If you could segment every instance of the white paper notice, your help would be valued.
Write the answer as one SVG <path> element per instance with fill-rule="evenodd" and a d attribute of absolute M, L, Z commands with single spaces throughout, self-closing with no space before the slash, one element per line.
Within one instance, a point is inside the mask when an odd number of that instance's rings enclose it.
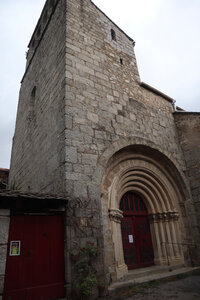
<path fill-rule="evenodd" d="M 129 237 L 129 243 L 133 243 L 133 235 L 132 235 L 127 236 Z"/>

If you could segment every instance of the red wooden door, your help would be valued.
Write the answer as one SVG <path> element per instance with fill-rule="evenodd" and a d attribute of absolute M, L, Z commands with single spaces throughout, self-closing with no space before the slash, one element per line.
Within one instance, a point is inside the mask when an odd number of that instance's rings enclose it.
<path fill-rule="evenodd" d="M 4 289 L 3 300 L 49 300 L 64 297 L 65 293 L 64 286 L 64 246 L 63 223 L 61 216 L 12 216 L 10 224 L 9 243 L 7 255 L 6 272 Z M 20 251 L 19 255 L 10 256 L 10 246 L 12 241 L 20 242 Z"/>
<path fill-rule="evenodd" d="M 125 262 L 130 270 L 134 268 L 137 267 L 138 262 L 137 255 L 137 250 L 135 242 L 135 237 L 134 233 L 133 222 L 132 217 L 124 217 L 122 220 L 121 224 L 122 234 L 122 239 L 124 252 L 124 256 Z"/>
<path fill-rule="evenodd" d="M 151 237 L 150 228 L 148 220 L 148 213 L 145 205 L 141 197 L 135 194 L 129 192 L 124 195 L 121 200 L 120 204 L 120 208 L 124 213 L 124 217 L 121 222 L 122 236 L 125 263 L 126 263 L 129 269 L 141 267 L 146 267 L 154 264 L 154 259 L 152 242 Z"/>

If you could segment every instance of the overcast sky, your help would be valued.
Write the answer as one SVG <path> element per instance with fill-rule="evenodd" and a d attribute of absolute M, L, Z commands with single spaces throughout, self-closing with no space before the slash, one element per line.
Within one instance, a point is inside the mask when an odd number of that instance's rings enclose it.
<path fill-rule="evenodd" d="M 136 41 L 135 51 L 141 80 L 160 90 L 176 100 L 176 104 L 186 110 L 193 111 L 200 111 L 200 15 L 200 0 L 94 0 L 93 2 L 100 8 L 131 37 Z M 12 137 L 13 136 L 20 83 L 24 70 L 25 64 L 25 54 L 29 40 L 42 10 L 45 0 L 0 0 L 0 34 L 1 38 L 0 49 L 0 163 L 0 167 L 9 168 Z"/>

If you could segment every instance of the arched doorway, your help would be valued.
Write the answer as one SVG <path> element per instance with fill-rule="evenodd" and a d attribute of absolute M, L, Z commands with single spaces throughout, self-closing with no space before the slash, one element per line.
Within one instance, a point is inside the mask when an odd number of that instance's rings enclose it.
<path fill-rule="evenodd" d="M 133 192 L 141 197 L 146 206 L 150 228 L 154 256 L 153 261 L 155 265 L 179 265 L 184 263 L 184 249 L 182 245 L 186 237 L 187 231 L 184 221 L 183 209 L 184 205 L 184 196 L 182 186 L 177 178 L 181 179 L 174 170 L 174 166 L 163 154 L 159 153 L 152 149 L 146 148 L 141 146 L 124 149 L 113 156 L 108 165 L 102 184 L 102 205 L 104 217 L 104 236 L 106 248 L 105 261 L 109 268 L 113 281 L 123 278 L 131 267 L 127 263 L 124 258 L 124 250 L 121 226 L 121 223 L 124 217 L 124 210 L 120 209 L 120 204 L 121 200 L 126 193 Z"/>
<path fill-rule="evenodd" d="M 148 212 L 145 204 L 141 197 L 137 194 L 132 192 L 126 192 L 123 196 L 120 202 L 120 210 L 123 211 L 123 218 L 121 222 L 122 240 L 123 244 L 124 256 L 124 260 L 129 270 L 136 268 L 150 266 L 154 264 L 154 258 L 152 242 L 149 222 L 148 217 Z"/>

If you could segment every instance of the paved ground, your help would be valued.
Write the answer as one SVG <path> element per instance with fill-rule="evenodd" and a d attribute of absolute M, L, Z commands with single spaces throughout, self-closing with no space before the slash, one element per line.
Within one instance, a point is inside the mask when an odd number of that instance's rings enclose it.
<path fill-rule="evenodd" d="M 126 297 L 123 299 L 130 300 L 167 300 L 199 300 L 200 298 L 200 275 L 195 275 L 187 277 L 177 280 L 177 279 L 172 281 L 159 283 L 155 282 L 148 284 L 144 286 L 137 286 L 132 290 L 131 295 L 133 292 L 133 296 Z"/>

